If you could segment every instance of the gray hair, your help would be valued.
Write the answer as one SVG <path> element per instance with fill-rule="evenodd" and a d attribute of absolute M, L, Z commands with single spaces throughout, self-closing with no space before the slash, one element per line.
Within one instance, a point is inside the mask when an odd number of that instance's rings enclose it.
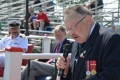
<path fill-rule="evenodd" d="M 57 32 L 55 31 L 59 31 L 59 30 L 63 32 L 64 33 L 66 33 L 66 31 L 65 27 L 61 26 L 63 25 L 58 25 L 54 28 L 53 33 Z"/>
<path fill-rule="evenodd" d="M 88 9 L 81 5 L 77 4 L 78 5 L 74 5 L 67 8 L 64 12 L 64 14 L 68 14 L 72 12 L 69 11 L 74 11 L 82 15 L 87 15 L 92 16 L 92 12 L 88 10 Z"/>

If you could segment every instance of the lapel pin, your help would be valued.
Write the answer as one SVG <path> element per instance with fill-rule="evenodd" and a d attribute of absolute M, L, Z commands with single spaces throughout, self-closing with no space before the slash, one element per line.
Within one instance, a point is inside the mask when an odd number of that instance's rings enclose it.
<path fill-rule="evenodd" d="M 84 58 L 84 54 L 83 56 L 84 53 L 82 53 L 81 52 L 80 57 Z"/>
<path fill-rule="evenodd" d="M 85 55 L 86 51 L 87 50 L 83 51 L 84 52 L 80 54 L 80 57 L 84 58 L 84 53 Z"/>
<path fill-rule="evenodd" d="M 86 49 L 83 53 L 84 55 L 86 53 Z"/>

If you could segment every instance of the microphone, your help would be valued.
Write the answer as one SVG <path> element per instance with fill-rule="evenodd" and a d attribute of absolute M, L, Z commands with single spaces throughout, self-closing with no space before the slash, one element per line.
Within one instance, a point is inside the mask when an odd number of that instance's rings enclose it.
<path fill-rule="evenodd" d="M 65 59 L 65 63 L 66 61 L 66 57 L 67 59 L 68 54 L 70 51 L 70 44 L 65 44 L 63 47 L 63 56 Z M 58 71 L 58 76 L 61 76 L 64 70 L 60 68 Z"/>

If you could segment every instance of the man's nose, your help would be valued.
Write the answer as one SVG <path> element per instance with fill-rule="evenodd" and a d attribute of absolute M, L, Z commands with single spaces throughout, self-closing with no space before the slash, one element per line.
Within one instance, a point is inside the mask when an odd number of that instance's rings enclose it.
<path fill-rule="evenodd" d="M 71 35 L 75 32 L 72 30 L 71 30 L 67 33 L 70 35 Z"/>

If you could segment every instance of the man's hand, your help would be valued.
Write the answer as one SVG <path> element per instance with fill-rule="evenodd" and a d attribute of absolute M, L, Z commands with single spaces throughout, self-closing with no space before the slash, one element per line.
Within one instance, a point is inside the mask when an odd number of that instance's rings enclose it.
<path fill-rule="evenodd" d="M 40 19 L 40 21 L 45 21 L 42 19 Z"/>
<path fill-rule="evenodd" d="M 66 62 L 65 63 L 65 59 L 62 54 L 58 59 L 56 63 L 57 68 L 58 70 L 61 69 L 59 68 L 64 69 L 64 75 L 67 75 L 69 69 L 70 61 L 69 57 L 66 58 Z"/>

